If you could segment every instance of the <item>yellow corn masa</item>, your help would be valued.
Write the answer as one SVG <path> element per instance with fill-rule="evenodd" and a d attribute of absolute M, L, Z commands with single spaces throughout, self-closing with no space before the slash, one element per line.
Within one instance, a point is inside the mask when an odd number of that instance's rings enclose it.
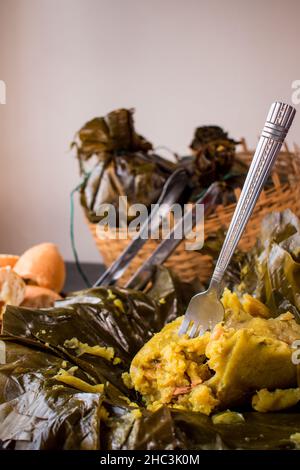
<path fill-rule="evenodd" d="M 212 416 L 212 420 L 213 424 L 218 425 L 224 425 L 241 424 L 245 422 L 245 420 L 242 414 L 240 413 L 227 410 L 228 411 L 221 412 L 216 414 Z"/>
<path fill-rule="evenodd" d="M 229 406 L 243 404 L 245 400 L 245 395 L 249 395 L 259 389 L 264 388 L 288 388 L 293 386 L 296 381 L 296 369 L 291 360 L 291 350 L 287 344 L 272 338 L 255 334 L 255 329 L 244 328 L 246 329 L 225 331 L 219 339 L 211 341 L 208 345 L 206 352 L 209 367 L 215 372 L 214 376 L 209 380 L 208 384 L 221 402 L 223 406 Z"/>
<path fill-rule="evenodd" d="M 289 389 L 297 386 L 296 367 L 291 360 L 293 340 L 300 338 L 300 327 L 295 321 L 293 316 L 288 312 L 276 318 L 269 318 L 270 312 L 263 304 L 249 295 L 245 295 L 241 300 L 226 288 L 222 300 L 225 310 L 224 322 L 218 324 L 211 333 L 207 332 L 201 337 L 191 339 L 186 335 L 179 337 L 178 332 L 182 317 L 167 325 L 148 342 L 144 346 L 133 359 L 130 370 L 130 375 L 134 388 L 141 393 L 149 409 L 156 409 L 163 405 L 175 408 L 199 411 L 208 415 L 214 411 L 251 402 L 252 396 L 261 389 Z"/>
<path fill-rule="evenodd" d="M 262 412 L 276 411 L 289 408 L 297 404 L 300 400 L 300 388 L 294 388 L 290 389 L 282 390 L 278 389 L 274 391 L 269 391 L 266 389 L 261 389 L 253 396 L 252 401 L 252 405 L 255 410 Z"/>
<path fill-rule="evenodd" d="M 142 413 L 140 409 L 135 409 L 131 410 L 131 415 L 136 419 L 138 419 L 142 417 Z"/>
<path fill-rule="evenodd" d="M 64 341 L 64 346 L 69 349 L 75 349 L 78 356 L 85 354 L 88 354 L 101 357 L 106 359 L 110 361 L 114 358 L 115 353 L 113 347 L 105 347 L 98 345 L 93 346 L 89 346 L 87 343 L 83 343 L 81 342 L 76 338 L 70 338 L 72 339 Z"/>
<path fill-rule="evenodd" d="M 73 374 L 77 368 L 76 365 L 75 367 L 68 370 L 68 371 L 62 369 L 52 378 L 58 381 L 84 392 L 91 393 L 102 393 L 104 390 L 104 385 L 100 384 L 92 385 L 79 378 L 75 377 Z"/>
<path fill-rule="evenodd" d="M 133 387 L 133 386 L 130 375 L 128 372 L 123 372 L 121 376 L 124 384 L 128 389 L 132 389 Z"/>

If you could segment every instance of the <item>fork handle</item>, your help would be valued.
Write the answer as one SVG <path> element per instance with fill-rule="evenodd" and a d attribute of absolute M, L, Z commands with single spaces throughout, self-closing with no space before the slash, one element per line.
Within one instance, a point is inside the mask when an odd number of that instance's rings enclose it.
<path fill-rule="evenodd" d="M 210 287 L 219 293 L 221 281 L 243 232 L 265 183 L 267 178 L 274 163 L 293 120 L 296 111 L 292 106 L 279 102 L 274 102 L 271 107 L 254 155 L 240 196 L 237 204 L 218 259 L 211 280 Z"/>

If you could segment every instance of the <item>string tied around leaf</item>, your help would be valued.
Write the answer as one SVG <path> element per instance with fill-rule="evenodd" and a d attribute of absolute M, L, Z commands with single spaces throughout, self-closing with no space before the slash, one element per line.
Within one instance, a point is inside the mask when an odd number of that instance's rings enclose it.
<path fill-rule="evenodd" d="M 75 241 L 74 226 L 74 195 L 81 190 L 82 187 L 84 186 L 92 171 L 85 172 L 81 182 L 71 191 L 70 196 L 70 237 L 72 250 L 75 261 L 76 267 L 80 275 L 84 282 L 87 287 L 91 287 L 91 283 L 85 273 L 80 262 L 77 250 Z"/>

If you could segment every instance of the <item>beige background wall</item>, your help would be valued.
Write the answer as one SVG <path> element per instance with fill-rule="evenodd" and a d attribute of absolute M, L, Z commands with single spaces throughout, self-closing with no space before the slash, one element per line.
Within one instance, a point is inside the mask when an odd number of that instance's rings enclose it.
<path fill-rule="evenodd" d="M 7 83 L 7 104 L 0 107 L 0 252 L 20 252 L 34 243 L 50 240 L 58 243 L 66 259 L 72 259 L 69 238 L 69 193 L 78 181 L 77 164 L 67 148 L 75 132 L 86 120 L 119 107 L 135 107 L 137 128 L 156 145 L 166 145 L 179 152 L 186 152 L 195 126 L 206 123 L 216 123 L 226 127 L 234 137 L 246 136 L 253 146 L 263 123 L 269 104 L 275 99 L 291 100 L 291 82 L 300 78 L 300 0 L 240 0 L 0 0 L 0 78 Z M 99 257 L 82 219 L 80 209 L 77 204 L 76 228 L 78 249 L 81 259 L 98 261 Z M 288 140 L 300 142 L 300 116 Z"/>

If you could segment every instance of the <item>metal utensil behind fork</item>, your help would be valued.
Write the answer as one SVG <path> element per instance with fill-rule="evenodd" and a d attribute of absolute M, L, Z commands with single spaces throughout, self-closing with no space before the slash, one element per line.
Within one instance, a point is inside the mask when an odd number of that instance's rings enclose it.
<path fill-rule="evenodd" d="M 190 210 L 186 212 L 182 218 L 178 220 L 174 227 L 169 234 L 158 246 L 152 254 L 141 266 L 125 286 L 127 288 L 142 290 L 149 282 L 153 274 L 153 270 L 155 266 L 163 264 L 182 241 L 182 239 L 176 237 L 177 230 L 180 226 L 182 234 L 187 220 L 189 225 L 191 225 L 190 229 L 194 229 L 197 223 L 196 212 L 197 214 L 196 206 L 202 204 L 204 205 L 204 216 L 208 216 L 212 211 L 216 205 L 218 197 L 221 193 L 224 183 L 216 182 L 210 185 L 203 196 L 198 199 Z"/>
<path fill-rule="evenodd" d="M 267 178 L 279 152 L 283 142 L 295 116 L 295 109 L 287 104 L 274 102 L 271 107 L 259 141 L 238 202 L 235 210 L 223 245 L 212 276 L 208 290 L 193 297 L 190 302 L 179 331 L 179 335 L 187 333 L 191 338 L 202 334 L 207 330 L 212 329 L 218 322 L 222 321 L 224 314 L 224 309 L 220 300 L 221 288 L 221 281 L 253 210 Z"/>
<path fill-rule="evenodd" d="M 154 208 L 147 219 L 141 227 L 138 235 L 124 250 L 116 260 L 99 278 L 92 287 L 113 285 L 120 278 L 127 268 L 130 263 L 137 253 L 147 241 L 150 227 L 154 230 L 159 226 L 162 219 L 168 215 L 174 203 L 177 202 L 187 187 L 189 177 L 185 169 L 178 169 L 169 177 L 164 186 L 161 195 Z"/>

